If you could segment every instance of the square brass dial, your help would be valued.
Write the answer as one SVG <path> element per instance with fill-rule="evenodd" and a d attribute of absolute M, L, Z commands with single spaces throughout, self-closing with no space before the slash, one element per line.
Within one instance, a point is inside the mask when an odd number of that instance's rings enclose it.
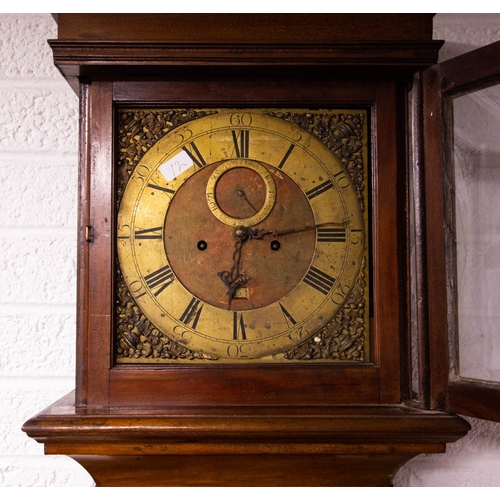
<path fill-rule="evenodd" d="M 369 292 L 368 115 L 366 110 L 200 109 L 121 109 L 117 110 L 117 206 L 116 243 L 117 252 L 115 330 L 117 363 L 361 362 L 369 361 Z"/>

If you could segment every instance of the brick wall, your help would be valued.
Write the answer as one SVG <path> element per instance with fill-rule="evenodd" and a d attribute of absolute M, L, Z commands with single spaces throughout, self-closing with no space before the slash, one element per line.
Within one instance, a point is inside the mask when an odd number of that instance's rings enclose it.
<path fill-rule="evenodd" d="M 56 37 L 57 27 L 50 14 L 0 14 L 0 323 L 2 327 L 0 355 L 0 486 L 93 486 L 93 481 L 81 467 L 67 457 L 43 457 L 43 447 L 23 434 L 20 429 L 23 422 L 74 388 L 76 217 L 78 99 L 53 66 L 47 39 Z M 412 460 L 398 473 L 396 484 L 400 486 L 500 486 L 500 425 L 471 419 L 473 430 L 466 438 L 450 446 L 446 455 L 421 456 Z M 500 15 L 473 15 L 469 17 L 438 15 L 436 19 L 436 38 L 446 38 L 445 57 L 500 39 Z"/>
<path fill-rule="evenodd" d="M 1 352 L 0 357 L 0 443 L 0 484 L 4 486 L 56 486 L 93 485 L 92 478 L 68 457 L 43 457 L 43 447 L 23 434 L 19 428 L 24 421 L 74 388 L 76 218 L 77 166 L 77 130 L 78 100 L 53 65 L 51 51 L 46 40 L 57 36 L 57 26 L 50 14 L 1 14 L 0 20 L 0 280 L 2 284 L 0 295 Z"/>

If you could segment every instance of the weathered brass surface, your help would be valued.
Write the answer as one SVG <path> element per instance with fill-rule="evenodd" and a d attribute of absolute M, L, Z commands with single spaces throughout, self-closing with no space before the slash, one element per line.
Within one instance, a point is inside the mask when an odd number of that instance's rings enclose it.
<path fill-rule="evenodd" d="M 209 361 L 216 362 L 311 360 L 360 361 L 369 360 L 368 309 L 368 284 L 367 135 L 367 116 L 364 110 L 279 111 L 275 110 L 206 110 L 168 113 L 171 118 L 182 116 L 178 125 L 164 119 L 167 113 L 122 110 L 119 134 L 122 147 L 118 171 L 117 251 L 121 268 L 117 271 L 117 362 Z M 141 134 L 147 141 L 147 146 L 139 148 Z"/>

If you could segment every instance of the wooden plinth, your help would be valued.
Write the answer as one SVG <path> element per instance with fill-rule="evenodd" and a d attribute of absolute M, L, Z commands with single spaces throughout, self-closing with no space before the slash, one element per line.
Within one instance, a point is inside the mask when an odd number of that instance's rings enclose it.
<path fill-rule="evenodd" d="M 469 424 L 459 417 L 444 413 L 414 409 L 403 406 L 321 407 L 236 407 L 132 408 L 78 409 L 74 406 L 74 395 L 70 394 L 23 424 L 23 429 L 29 436 L 44 444 L 46 454 L 70 456 L 83 466 L 99 486 L 390 486 L 394 476 L 402 465 L 420 453 L 443 453 L 447 443 L 456 441 L 470 430 Z"/>

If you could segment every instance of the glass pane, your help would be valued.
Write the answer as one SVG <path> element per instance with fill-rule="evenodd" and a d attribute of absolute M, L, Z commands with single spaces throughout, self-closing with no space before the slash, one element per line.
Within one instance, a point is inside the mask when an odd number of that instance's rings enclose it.
<path fill-rule="evenodd" d="M 458 364 L 460 377 L 493 381 L 500 381 L 500 84 L 453 99 L 453 147 L 452 156 L 454 168 L 458 314 Z"/>

